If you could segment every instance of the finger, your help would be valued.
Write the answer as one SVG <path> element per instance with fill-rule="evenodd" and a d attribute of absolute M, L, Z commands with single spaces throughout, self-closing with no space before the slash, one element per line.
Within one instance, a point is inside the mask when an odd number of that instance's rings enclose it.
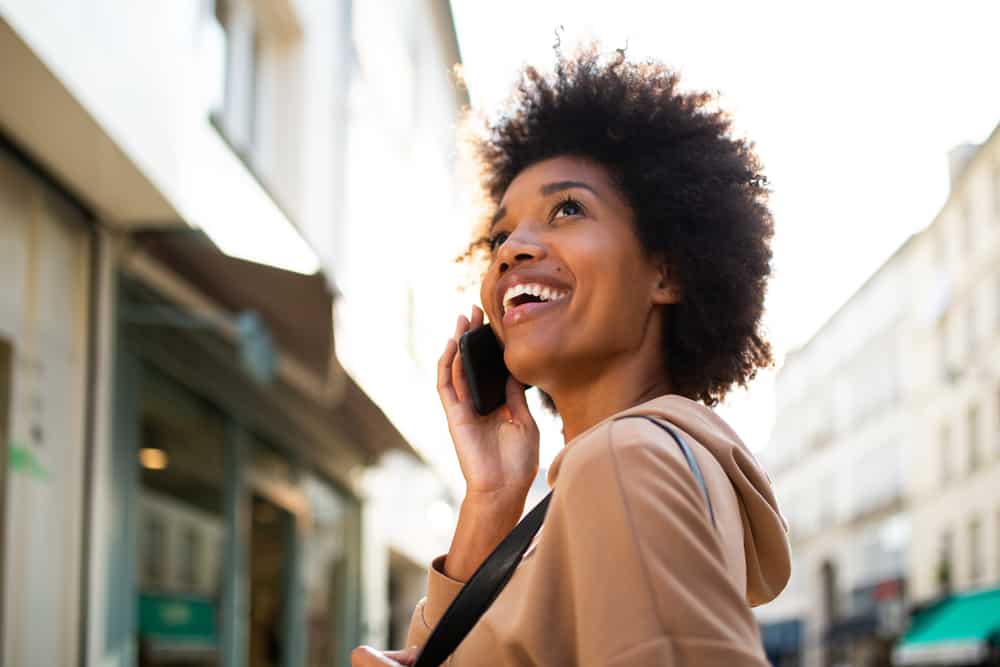
<path fill-rule="evenodd" d="M 459 402 L 465 402 L 471 394 L 468 382 L 465 374 L 464 361 L 460 353 L 456 355 L 453 365 L 452 381 L 456 397 Z"/>
<path fill-rule="evenodd" d="M 451 364 L 451 377 L 452 385 L 455 389 L 458 402 L 464 402 L 469 393 L 463 390 L 467 388 L 464 378 L 464 370 L 461 363 L 461 357 L 460 353 L 456 353 Z M 469 321 L 464 316 L 459 316 L 454 338 L 457 344 L 461 337 L 469 328 Z"/>
<path fill-rule="evenodd" d="M 437 371 L 437 389 L 442 403 L 446 409 L 458 400 L 452 382 L 452 364 L 456 355 L 457 345 L 455 339 L 449 339 L 446 344 L 445 348 L 438 362 Z"/>
<path fill-rule="evenodd" d="M 359 646 L 352 651 L 351 658 L 351 667 L 391 667 L 398 666 L 400 663 L 386 656 L 381 652 L 367 646 Z"/>
<path fill-rule="evenodd" d="M 389 651 L 385 651 L 384 655 L 389 658 L 395 660 L 404 665 L 410 666 L 415 663 L 418 653 L 418 646 L 414 646 L 406 649 Z"/>
<path fill-rule="evenodd" d="M 509 376 L 507 380 L 506 388 L 506 403 L 510 410 L 513 420 L 522 423 L 530 423 L 533 419 L 527 404 L 525 387 L 517 380 L 513 376 Z"/>
<path fill-rule="evenodd" d="M 471 329 L 476 329 L 483 325 L 484 319 L 484 313 L 482 309 L 475 305 L 474 304 L 472 308 L 471 323 Z"/>
<path fill-rule="evenodd" d="M 467 331 L 469 330 L 469 320 L 463 315 L 459 315 L 457 322 L 454 337 L 456 341 Z"/>

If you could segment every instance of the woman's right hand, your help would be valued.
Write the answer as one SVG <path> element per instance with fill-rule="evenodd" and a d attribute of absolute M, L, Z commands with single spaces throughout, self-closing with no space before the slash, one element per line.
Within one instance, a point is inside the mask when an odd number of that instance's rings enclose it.
<path fill-rule="evenodd" d="M 448 341 L 438 364 L 437 390 L 447 418 L 449 429 L 462 472 L 467 484 L 466 503 L 500 504 L 510 503 L 523 505 L 529 488 L 538 472 L 539 460 L 539 430 L 527 406 L 524 387 L 511 376 L 506 385 L 506 403 L 490 414 L 481 417 L 475 409 L 464 373 L 457 340 L 467 331 L 483 325 L 483 310 L 473 306 L 471 322 L 463 316 L 459 316 L 454 337 Z"/>

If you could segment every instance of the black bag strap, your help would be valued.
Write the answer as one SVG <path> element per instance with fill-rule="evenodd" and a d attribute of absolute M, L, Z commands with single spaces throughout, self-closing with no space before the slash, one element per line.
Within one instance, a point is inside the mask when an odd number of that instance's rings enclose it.
<path fill-rule="evenodd" d="M 490 606 L 508 582 L 541 526 L 551 499 L 551 491 L 520 521 L 479 567 L 452 601 L 429 636 L 413 667 L 438 667 L 450 656 Z M 713 525 L 715 520 L 707 488 L 699 466 L 690 448 L 681 436 L 669 426 L 645 415 L 625 415 L 617 419 L 634 418 L 644 418 L 665 430 L 680 447 L 706 502 Z"/>
<path fill-rule="evenodd" d="M 512 530 L 479 567 L 453 600 L 430 635 L 413 667 L 437 667 L 448 658 L 503 589 L 541 526 L 552 495 L 551 490 Z"/>

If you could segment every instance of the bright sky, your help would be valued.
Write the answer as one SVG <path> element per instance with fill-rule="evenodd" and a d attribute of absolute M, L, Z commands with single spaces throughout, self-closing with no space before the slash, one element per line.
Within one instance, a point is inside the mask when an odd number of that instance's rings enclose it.
<path fill-rule="evenodd" d="M 946 198 L 948 184 L 946 152 L 957 143 L 983 141 L 1000 120 L 1000 51 L 997 47 L 1000 2 L 963 2 L 721 2 L 510 0 L 501 4 L 469 0 L 452 0 L 467 81 L 474 105 L 492 108 L 506 93 L 522 63 L 550 65 L 555 26 L 564 25 L 563 49 L 595 36 L 609 52 L 628 43 L 628 53 L 635 58 L 655 57 L 678 69 L 688 87 L 720 91 L 722 107 L 733 114 L 738 132 L 755 141 L 773 187 L 772 208 L 776 217 L 775 274 L 768 299 L 767 327 L 780 355 L 806 341 L 905 238 L 929 224 Z M 773 376 L 763 375 L 746 395 L 736 396 L 722 411 L 753 449 L 765 444 L 773 418 Z"/>

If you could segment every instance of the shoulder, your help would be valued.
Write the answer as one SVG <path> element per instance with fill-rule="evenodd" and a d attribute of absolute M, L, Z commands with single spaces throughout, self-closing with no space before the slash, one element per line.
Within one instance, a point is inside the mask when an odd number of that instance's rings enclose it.
<path fill-rule="evenodd" d="M 631 494 L 651 488 L 661 492 L 665 486 L 688 488 L 697 500 L 699 492 L 680 447 L 666 430 L 645 418 L 626 417 L 611 420 L 586 434 L 567 451 L 562 463 L 558 485 L 571 493 L 575 490 L 586 489 L 591 493 L 595 482 L 605 482 L 599 487 L 602 493 L 614 490 Z M 670 426 L 676 433 L 681 434 L 676 427 Z"/>
<path fill-rule="evenodd" d="M 668 432 L 646 419 L 624 418 L 603 424 L 572 445 L 573 451 L 567 451 L 554 489 L 552 510 L 564 520 L 599 531 L 601 538 L 594 537 L 595 543 L 612 542 L 616 539 L 628 541 L 650 563 L 674 562 L 681 554 L 697 554 L 714 562 L 724 562 L 723 548 L 701 489 L 679 445 Z M 694 441 L 678 428 L 670 426 L 695 449 Z"/>

